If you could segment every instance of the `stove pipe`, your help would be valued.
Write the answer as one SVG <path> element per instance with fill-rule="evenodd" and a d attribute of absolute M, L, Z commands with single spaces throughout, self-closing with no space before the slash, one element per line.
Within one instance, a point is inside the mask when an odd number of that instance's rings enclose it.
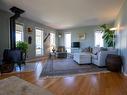
<path fill-rule="evenodd" d="M 14 14 L 11 18 L 10 16 L 10 48 L 12 49 L 16 49 L 16 31 L 15 27 L 16 23 L 16 19 L 17 19 L 21 16 L 19 15 L 25 12 L 25 11 L 20 9 L 16 7 L 12 7 L 11 9 L 10 7 L 11 12 L 15 13 Z"/>

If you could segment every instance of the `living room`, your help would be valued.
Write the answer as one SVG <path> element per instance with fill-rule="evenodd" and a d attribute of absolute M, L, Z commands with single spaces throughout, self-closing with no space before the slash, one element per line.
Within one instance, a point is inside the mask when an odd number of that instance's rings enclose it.
<path fill-rule="evenodd" d="M 37 93 L 34 89 L 44 89 L 44 91 L 38 91 L 39 95 L 49 95 L 53 93 L 55 95 L 118 95 L 126 95 L 126 87 L 127 59 L 127 52 L 126 23 L 127 0 L 101 0 L 89 1 L 89 0 L 61 1 L 55 0 L 55 2 L 48 1 L 42 0 L 34 1 L 30 2 L 26 0 L 20 1 L 12 0 L 1 0 L 0 3 L 0 45 L 0 59 L 3 60 L 4 49 L 12 49 L 16 48 L 16 44 L 20 41 L 26 42 L 28 47 L 25 60 L 26 65 L 20 65 L 19 63 L 15 70 L 7 73 L 2 73 L 0 79 L 6 78 L 5 80 L 1 80 L 1 83 L 5 83 L 6 79 L 13 82 L 16 80 L 17 84 L 21 81 L 23 79 L 33 84 L 37 85 L 38 88 L 31 88 Z M 105 61 L 108 54 L 114 54 L 119 56 L 122 61 L 122 65 L 117 73 L 111 72 L 105 68 Z M 107 45 L 104 41 L 101 29 L 105 25 L 109 26 L 108 30 L 114 31 L 113 38 L 111 47 Z M 49 62 L 59 63 L 55 68 L 60 69 L 65 67 L 66 74 L 61 71 L 56 73 L 57 72 L 50 73 L 44 78 L 39 74 L 42 74 L 44 70 L 44 67 L 56 66 L 56 64 L 44 65 Z M 101 50 L 107 54 L 103 60 L 102 55 L 96 57 L 104 61 L 92 60 L 95 56 L 91 55 L 93 52 L 95 47 L 101 48 L 97 51 L 102 54 Z M 7 88 L 10 90 L 5 90 L 1 87 L 0 87 L 4 92 L 0 91 L 1 95 L 6 95 L 13 87 Z M 73 60 L 77 64 L 73 65 L 60 65 L 62 63 L 71 63 Z M 71 67 L 79 66 L 75 68 L 77 69 L 69 72 L 68 71 L 69 66 Z M 62 50 L 62 57 L 63 57 L 63 52 L 68 55 L 64 58 L 57 58 L 57 57 L 61 56 L 61 52 Z M 16 11 L 20 10 L 18 17 L 14 18 L 11 24 L 11 19 L 17 15 Z M 91 63 L 95 62 L 96 68 L 92 67 L 89 67 Z M 89 68 L 95 68 L 91 70 L 83 70 L 88 67 Z M 35 95 L 34 92 L 30 91 L 30 95 Z M 62 46 L 63 48 L 59 51 L 58 48 Z M 32 71 L 36 66 L 36 72 Z M 0 69 L 3 70 L 2 65 L 1 65 Z M 50 91 L 46 92 L 44 88 Z M 82 90 L 87 87 L 86 91 Z M 44 71 L 44 75 L 48 73 Z M 102 92 L 97 91 L 102 89 Z M 47 71 L 52 71 L 52 67 L 51 69 Z M 11 76 L 18 76 L 16 77 L 9 77 Z M 13 93 L 12 93 L 12 95 L 18 95 Z M 76 43 L 79 44 L 75 47 Z M 18 8 L 15 12 L 15 8 Z M 30 62 L 30 65 L 26 64 Z M 105 82 L 107 78 L 108 82 Z M 33 87 L 30 84 L 29 87 Z M 62 91 L 59 91 L 61 87 Z M 75 90 L 79 88 L 79 91 Z M 73 90 L 70 88 L 72 86 Z M 15 27 L 12 26 L 15 24 Z M 13 35 L 15 34 L 16 38 Z M 94 53 L 97 55 L 97 52 Z M 35 7 L 31 7 L 35 5 Z M 92 8 L 89 6 L 93 6 Z M 107 50 L 111 49 L 111 51 Z M 100 64 L 102 67 L 100 68 Z"/>

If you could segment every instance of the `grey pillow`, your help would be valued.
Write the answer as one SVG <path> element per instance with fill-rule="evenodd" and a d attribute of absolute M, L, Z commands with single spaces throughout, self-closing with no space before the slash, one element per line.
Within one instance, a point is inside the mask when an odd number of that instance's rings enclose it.
<path fill-rule="evenodd" d="M 101 46 L 100 51 L 107 51 L 107 48 L 102 47 Z"/>
<path fill-rule="evenodd" d="M 100 48 L 98 47 L 94 47 L 92 53 L 96 55 L 100 50 Z"/>

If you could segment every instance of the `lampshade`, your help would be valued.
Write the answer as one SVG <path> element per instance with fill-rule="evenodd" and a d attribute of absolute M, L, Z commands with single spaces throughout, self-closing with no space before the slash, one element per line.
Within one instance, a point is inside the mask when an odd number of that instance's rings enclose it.
<path fill-rule="evenodd" d="M 57 36 L 60 38 L 63 36 L 60 34 Z"/>

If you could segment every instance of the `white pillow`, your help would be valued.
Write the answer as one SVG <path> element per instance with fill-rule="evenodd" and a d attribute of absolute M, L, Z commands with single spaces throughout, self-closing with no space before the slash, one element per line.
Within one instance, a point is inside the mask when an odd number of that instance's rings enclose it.
<path fill-rule="evenodd" d="M 94 46 L 93 51 L 92 53 L 96 55 L 100 50 L 100 47 L 95 47 Z"/>
<path fill-rule="evenodd" d="M 112 47 L 107 47 L 107 49 L 110 51 L 115 49 Z"/>

